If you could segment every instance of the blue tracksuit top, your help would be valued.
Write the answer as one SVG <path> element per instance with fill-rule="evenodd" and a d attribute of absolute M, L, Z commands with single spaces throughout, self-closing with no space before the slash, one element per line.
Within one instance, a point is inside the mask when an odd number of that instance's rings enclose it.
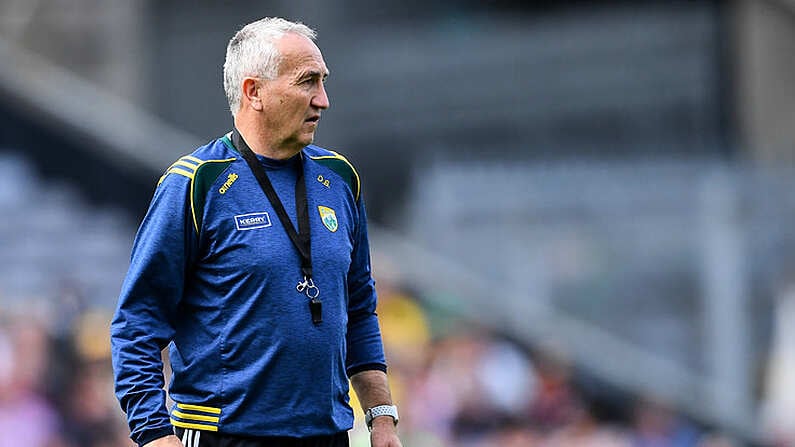
<path fill-rule="evenodd" d="M 314 281 L 320 290 L 323 322 L 313 325 L 307 297 L 295 290 L 301 278 L 300 257 L 250 169 L 226 135 L 177 160 L 161 178 L 148 211 L 135 238 L 130 265 L 111 326 L 112 355 L 117 397 L 128 418 L 132 439 L 140 445 L 172 432 L 172 425 L 235 435 L 301 437 L 332 434 L 352 428 L 353 415 L 348 396 L 348 376 L 367 369 L 387 369 L 376 314 L 376 294 L 371 273 L 365 212 L 358 175 L 345 158 L 334 152 L 311 145 L 288 161 L 259 158 L 296 229 L 295 190 L 299 155 L 303 161 L 310 221 Z M 160 352 L 168 345 L 173 375 L 168 391 L 175 405 L 166 409 Z"/>

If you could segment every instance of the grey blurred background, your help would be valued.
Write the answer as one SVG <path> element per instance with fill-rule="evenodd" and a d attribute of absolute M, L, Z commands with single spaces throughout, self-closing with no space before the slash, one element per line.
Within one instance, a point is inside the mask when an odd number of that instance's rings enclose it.
<path fill-rule="evenodd" d="M 127 265 L 131 242 L 160 174 L 173 160 L 232 129 L 220 73 L 227 42 L 236 29 L 263 16 L 281 16 L 312 25 L 331 72 L 327 87 L 331 102 L 315 142 L 349 156 L 361 174 L 370 217 L 374 263 L 390 366 L 405 419 L 402 425 L 407 446 L 557 445 L 636 446 L 795 445 L 795 128 L 795 0 L 680 1 L 309 1 L 0 0 L 0 445 L 124 445 L 126 433 L 110 389 L 106 329 Z M 358 421 L 353 445 L 367 442 Z M 448 371 L 458 371 L 452 384 L 441 379 Z"/>

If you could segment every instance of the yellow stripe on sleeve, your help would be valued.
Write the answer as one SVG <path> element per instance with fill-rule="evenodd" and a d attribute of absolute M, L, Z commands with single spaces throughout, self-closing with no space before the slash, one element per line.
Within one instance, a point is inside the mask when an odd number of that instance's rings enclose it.
<path fill-rule="evenodd" d="M 177 403 L 177 407 L 184 410 L 188 410 L 199 411 L 207 413 L 216 414 L 220 414 L 222 409 L 215 407 L 211 407 L 195 405 L 187 404 Z"/>
<path fill-rule="evenodd" d="M 172 425 L 177 427 L 210 431 L 215 432 L 219 431 L 217 426 L 209 425 L 194 423 L 188 423 L 175 420 L 175 419 L 171 418 L 170 421 Z"/>
<path fill-rule="evenodd" d="M 179 160 L 190 161 L 197 163 L 195 164 L 200 164 L 204 162 L 204 160 L 202 160 L 196 157 L 188 155 L 189 156 L 184 156 Z"/>
<path fill-rule="evenodd" d="M 194 179 L 194 172 L 188 171 L 183 168 L 179 167 L 172 167 L 167 171 L 167 175 L 169 173 L 173 173 L 177 174 L 182 175 L 190 179 Z"/>
<path fill-rule="evenodd" d="M 195 171 L 198 165 L 197 165 L 181 159 L 171 165 L 171 167 L 182 166 L 187 168 L 192 171 Z"/>
<path fill-rule="evenodd" d="M 211 416 L 195 414 L 189 414 L 181 412 L 178 410 L 173 410 L 172 415 L 182 419 L 207 422 L 218 423 L 220 418 L 216 416 Z"/>

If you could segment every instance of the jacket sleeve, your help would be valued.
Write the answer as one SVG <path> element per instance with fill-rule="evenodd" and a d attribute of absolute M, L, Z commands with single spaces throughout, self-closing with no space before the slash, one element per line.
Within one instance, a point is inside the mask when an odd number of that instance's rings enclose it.
<path fill-rule="evenodd" d="M 132 438 L 139 446 L 173 432 L 166 406 L 161 351 L 169 344 L 174 334 L 174 317 L 183 293 L 186 273 L 197 243 L 190 203 L 190 179 L 178 174 L 167 174 L 156 190 L 148 211 L 138 231 L 133 246 L 130 266 L 123 284 L 116 311 L 111 324 L 111 343 L 116 396 L 127 416 Z"/>
<path fill-rule="evenodd" d="M 357 202 L 358 224 L 355 231 L 351 265 L 347 278 L 349 295 L 348 310 L 347 349 L 346 369 L 349 377 L 361 371 L 376 369 L 386 372 L 386 362 L 376 310 L 377 298 L 374 281 L 372 277 L 366 215 L 364 201 L 361 197 Z"/>

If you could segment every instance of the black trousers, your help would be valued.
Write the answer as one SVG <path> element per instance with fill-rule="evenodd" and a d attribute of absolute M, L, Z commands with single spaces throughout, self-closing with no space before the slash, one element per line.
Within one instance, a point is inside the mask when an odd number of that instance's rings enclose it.
<path fill-rule="evenodd" d="M 175 434 L 182 442 L 185 447 L 349 447 L 349 441 L 347 432 L 341 432 L 334 435 L 301 438 L 285 437 L 243 437 L 226 435 L 215 432 L 186 429 L 175 427 Z"/>

